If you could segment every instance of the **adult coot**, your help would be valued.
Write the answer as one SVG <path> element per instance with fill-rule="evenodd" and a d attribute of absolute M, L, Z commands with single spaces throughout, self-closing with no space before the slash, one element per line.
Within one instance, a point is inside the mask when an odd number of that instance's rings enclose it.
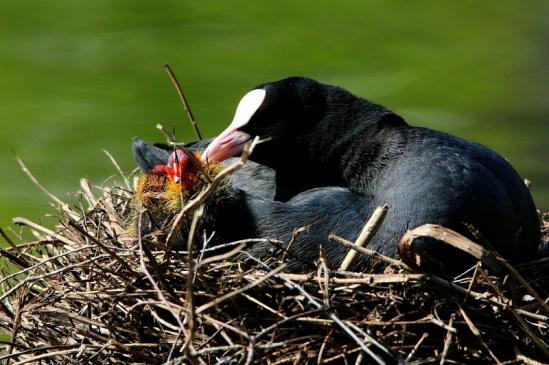
<path fill-rule="evenodd" d="M 355 240 L 369 214 L 376 207 L 370 206 L 371 202 L 362 196 L 342 187 L 327 187 L 312 189 L 298 194 L 286 202 L 274 201 L 274 170 L 248 160 L 244 167 L 229 177 L 227 182 L 206 201 L 204 212 L 200 227 L 211 233 L 215 231 L 212 244 L 222 243 L 249 238 L 270 238 L 284 243 L 279 245 L 268 241 L 260 241 L 247 247 L 246 252 L 260 259 L 267 257 L 273 251 L 285 252 L 289 271 L 307 271 L 314 268 L 314 262 L 318 259 L 320 246 L 326 251 L 329 261 L 338 266 L 346 255 L 346 249 L 329 241 L 328 236 L 333 233 L 349 240 Z M 134 157 L 142 172 L 155 174 L 170 173 L 170 165 L 173 159 L 173 147 L 162 145 L 152 145 L 134 136 L 132 146 Z M 191 151 L 203 149 L 210 141 L 204 141 L 187 145 Z M 181 246 L 186 242 L 187 232 L 184 226 L 180 239 Z M 364 268 L 368 260 L 362 259 L 357 262 L 357 267 Z M 234 159 L 227 159 L 224 163 L 229 165 Z M 305 228 L 297 233 L 297 228 Z"/>
<path fill-rule="evenodd" d="M 369 247 L 387 254 L 396 255 L 397 242 L 407 230 L 426 223 L 440 224 L 455 230 L 473 238 L 481 244 L 494 248 L 511 261 L 525 261 L 535 256 L 540 240 L 539 220 L 532 198 L 523 181 L 509 163 L 496 153 L 481 145 L 429 129 L 410 126 L 401 117 L 382 106 L 356 96 L 341 88 L 301 77 L 291 77 L 278 81 L 259 85 L 242 98 L 232 123 L 208 147 L 203 155 L 205 161 L 220 160 L 240 153 L 245 143 L 255 136 L 269 139 L 256 147 L 251 159 L 276 170 L 277 200 L 285 201 L 297 193 L 316 187 L 327 186 L 342 186 L 356 193 L 366 202 L 364 211 L 385 203 L 389 205 L 389 212 L 382 227 Z M 440 245 L 426 238 L 416 246 L 423 252 L 431 252 L 436 260 L 457 264 L 453 254 L 440 249 Z"/>

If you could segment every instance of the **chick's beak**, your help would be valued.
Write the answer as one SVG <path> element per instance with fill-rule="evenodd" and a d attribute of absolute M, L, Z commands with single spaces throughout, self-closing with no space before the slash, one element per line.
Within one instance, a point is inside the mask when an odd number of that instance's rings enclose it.
<path fill-rule="evenodd" d="M 223 132 L 211 142 L 202 155 L 201 159 L 205 162 L 220 162 L 230 157 L 239 155 L 243 150 L 246 143 L 250 141 L 252 137 L 248 134 L 238 130 L 228 129 Z"/>

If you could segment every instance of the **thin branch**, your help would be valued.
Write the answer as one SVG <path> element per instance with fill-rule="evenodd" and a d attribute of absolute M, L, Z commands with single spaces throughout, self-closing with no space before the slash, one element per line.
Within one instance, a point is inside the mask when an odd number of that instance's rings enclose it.
<path fill-rule="evenodd" d="M 448 330 L 445 337 L 443 350 L 441 356 L 440 365 L 446 364 L 446 360 L 448 352 L 452 342 L 453 336 L 455 332 L 453 331 Z M 455 316 L 455 312 L 454 314 L 452 314 L 448 324 L 449 329 L 450 328 L 454 328 L 452 327 L 454 320 Z"/>
<path fill-rule="evenodd" d="M 108 254 L 122 266 L 131 273 L 134 274 L 134 270 L 128 265 L 128 263 L 121 259 L 118 255 L 96 238 L 92 236 L 85 230 L 72 221 L 69 221 L 68 224 L 99 247 Z"/>
<path fill-rule="evenodd" d="M 131 190 L 131 187 L 128 179 L 126 175 L 125 175 L 117 162 L 110 152 L 105 149 L 103 149 L 103 152 L 107 155 L 110 160 L 121 177 L 122 177 L 126 187 L 129 190 Z"/>
<path fill-rule="evenodd" d="M 65 212 L 72 218 L 76 220 L 80 218 L 78 214 L 73 211 L 68 204 L 64 202 L 55 195 L 45 188 L 36 178 L 30 171 L 19 156 L 15 155 L 16 159 L 20 166 L 22 170 L 40 190 L 41 190 L 54 202 Z"/>
<path fill-rule="evenodd" d="M 217 306 L 223 302 L 231 298 L 252 288 L 260 284 L 268 279 L 273 276 L 277 274 L 285 268 L 286 268 L 286 264 L 283 264 L 271 271 L 259 279 L 245 286 L 226 294 L 219 297 L 209 302 L 202 305 L 195 310 L 195 313 L 198 315 L 212 307 Z"/>
<path fill-rule="evenodd" d="M 396 260 L 387 256 L 381 254 L 375 251 L 362 247 L 357 246 L 352 242 L 344 239 L 333 234 L 329 236 L 329 240 L 336 243 L 341 245 L 352 249 L 364 255 L 374 258 L 391 265 L 394 265 L 408 271 L 413 272 L 414 270 L 409 266 L 400 260 Z"/>
<path fill-rule="evenodd" d="M 497 365 L 501 364 L 501 362 L 492 351 L 488 346 L 484 340 L 481 333 L 478 329 L 474 324 L 466 313 L 463 307 L 460 305 L 458 308 L 461 315 L 469 328 L 473 334 L 492 358 Z"/>
<path fill-rule="evenodd" d="M 168 143 L 176 143 L 176 140 L 174 135 L 165 130 L 165 129 L 161 123 L 157 123 L 156 126 L 156 127 L 165 137 Z"/>
<path fill-rule="evenodd" d="M 377 207 L 370 218 L 365 225 L 363 229 L 355 242 L 355 247 L 360 247 L 367 246 L 370 240 L 374 237 L 382 223 L 386 215 L 388 209 L 387 205 Z M 350 250 L 347 255 L 342 262 L 338 270 L 339 271 L 345 271 L 355 263 L 358 254 L 357 250 Z"/>
<path fill-rule="evenodd" d="M 138 226 L 138 234 L 139 256 L 140 268 L 147 278 L 155 290 L 159 298 L 164 304 L 178 324 L 181 330 L 184 330 L 184 326 L 181 320 L 179 315 L 172 310 L 172 306 L 165 297 L 163 293 L 148 270 L 144 258 L 144 252 L 141 232 L 142 228 L 142 220 L 143 212 L 142 207 L 139 207 Z"/>
<path fill-rule="evenodd" d="M 195 233 L 198 222 L 204 211 L 204 205 L 202 205 L 194 212 L 190 230 L 188 235 L 187 244 L 188 255 L 187 259 L 188 269 L 186 284 L 187 317 L 188 327 L 188 331 L 184 346 L 190 358 L 192 354 L 192 345 L 195 328 L 195 313 L 194 302 L 193 283 L 195 266 L 194 261 L 194 254 L 193 246 Z"/>
<path fill-rule="evenodd" d="M 164 67 L 176 89 L 187 116 L 188 116 L 196 136 L 200 140 L 202 140 L 202 137 L 195 119 L 184 93 L 176 76 L 169 65 L 165 63 Z"/>
<path fill-rule="evenodd" d="M 7 234 L 6 234 L 2 228 L 0 228 L 0 236 L 4 238 L 4 239 L 14 251 L 18 252 L 20 251 L 19 249 Z"/>

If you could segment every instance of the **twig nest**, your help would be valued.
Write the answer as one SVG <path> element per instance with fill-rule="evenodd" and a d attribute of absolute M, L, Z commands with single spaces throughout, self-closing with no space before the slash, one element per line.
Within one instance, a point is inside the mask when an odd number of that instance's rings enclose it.
<path fill-rule="evenodd" d="M 174 213 L 207 184 L 198 179 L 194 190 L 185 191 L 165 174 L 148 174 L 140 178 L 135 192 L 122 188 L 100 187 L 101 195 L 96 197 L 86 183 L 81 194 L 89 206 L 79 210 L 64 206 L 55 231 L 21 218 L 14 220 L 32 232 L 32 240 L 16 239 L 9 248 L 0 251 L 7 261 L 0 278 L 3 290 L 0 300 L 0 326 L 12 338 L 1 347 L 0 358 L 2 362 L 55 364 L 68 363 L 166 364 L 194 363 L 203 364 L 226 363 L 288 364 L 293 363 L 451 363 L 544 362 L 548 360 L 549 312 L 546 307 L 549 272 L 546 260 L 520 265 L 517 270 L 538 294 L 534 295 L 524 284 L 510 288 L 507 281 L 481 265 L 450 281 L 419 271 L 408 271 L 399 265 L 383 274 L 331 271 L 321 262 L 316 270 L 306 274 L 284 273 L 284 265 L 268 270 L 261 264 L 248 265 L 235 259 L 239 242 L 213 247 L 168 253 L 165 246 L 150 245 L 153 235 L 166 236 Z M 128 244 L 120 233 L 120 222 L 135 222 L 138 205 L 159 211 L 155 224 L 146 235 L 136 229 L 134 244 Z M 138 213 L 142 223 L 148 214 Z M 212 166 L 211 175 L 215 176 L 217 167 Z"/>

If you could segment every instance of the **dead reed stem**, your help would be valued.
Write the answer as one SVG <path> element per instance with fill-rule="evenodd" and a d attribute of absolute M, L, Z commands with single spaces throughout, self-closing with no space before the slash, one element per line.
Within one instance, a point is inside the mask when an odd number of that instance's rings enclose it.
<path fill-rule="evenodd" d="M 202 140 L 202 137 L 195 119 L 193 114 L 188 103 L 185 95 L 175 74 L 169 65 L 165 63 L 164 67 L 176 89 L 181 102 L 186 114 L 190 120 L 191 124 L 196 136 L 200 140 Z"/>
<path fill-rule="evenodd" d="M 374 236 L 381 225 L 384 219 L 388 209 L 388 205 L 384 205 L 376 208 L 373 213 L 371 217 L 365 225 L 363 229 L 355 242 L 355 247 L 360 247 L 367 246 L 369 242 Z M 350 250 L 349 252 L 342 262 L 339 268 L 339 271 L 346 271 L 350 266 L 354 264 L 357 254 L 357 250 Z"/>

